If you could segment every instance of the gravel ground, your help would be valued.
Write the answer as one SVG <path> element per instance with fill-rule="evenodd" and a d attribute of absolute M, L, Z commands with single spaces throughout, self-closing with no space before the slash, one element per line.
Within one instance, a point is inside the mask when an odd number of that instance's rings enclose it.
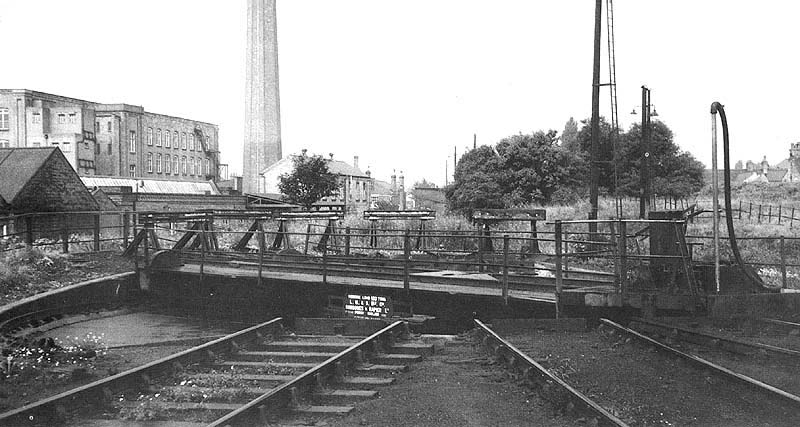
<path fill-rule="evenodd" d="M 572 426 L 586 422 L 557 414 L 532 391 L 515 383 L 501 366 L 495 364 L 484 349 L 468 337 L 461 337 L 449 342 L 434 355 L 412 365 L 409 372 L 398 375 L 395 385 L 380 388 L 380 397 L 357 404 L 354 412 L 346 417 L 326 419 L 315 424 L 339 427 L 362 426 Z"/>
<path fill-rule="evenodd" d="M 0 413 L 19 407 L 68 390 L 144 364 L 190 347 L 189 345 L 165 345 L 163 346 L 153 346 L 131 347 L 116 349 L 109 349 L 106 354 L 80 363 L 55 365 L 51 364 L 40 365 L 38 368 L 25 371 L 16 371 L 9 377 L 0 379 Z"/>
<path fill-rule="evenodd" d="M 668 337 L 658 336 L 653 337 L 682 351 L 699 356 L 714 363 L 796 395 L 800 395 L 800 378 L 797 374 L 800 370 L 800 360 L 793 357 L 776 355 L 772 353 L 753 350 L 750 354 L 740 354 L 706 346 L 693 344 Z M 659 323 L 681 326 L 687 329 L 745 341 L 767 343 L 786 348 L 790 348 L 787 344 L 797 342 L 797 337 L 786 334 L 785 330 L 776 334 L 776 330 L 753 329 L 751 323 L 745 323 L 743 328 L 724 329 L 714 326 L 715 320 L 711 319 L 703 319 L 688 321 L 673 321 L 669 319 L 659 319 Z M 631 325 L 636 330 L 636 323 Z"/>
<path fill-rule="evenodd" d="M 536 331 L 506 336 L 509 341 L 553 372 L 632 426 L 796 426 L 800 412 L 785 407 L 750 389 L 712 375 L 684 361 L 662 353 L 628 338 L 619 336 L 606 327 L 599 330 L 584 332 L 560 332 Z"/>
<path fill-rule="evenodd" d="M 653 319 L 661 323 L 673 325 L 690 330 L 749 342 L 767 344 L 784 348 L 800 351 L 800 328 L 794 329 L 749 319 L 705 318 L 690 318 L 680 317 L 678 318 L 667 318 Z"/>

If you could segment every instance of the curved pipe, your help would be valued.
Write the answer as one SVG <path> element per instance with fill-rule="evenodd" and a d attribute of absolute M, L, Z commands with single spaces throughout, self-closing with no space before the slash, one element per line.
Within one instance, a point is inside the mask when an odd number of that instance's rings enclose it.
<path fill-rule="evenodd" d="M 712 117 L 719 112 L 723 133 L 724 190 L 726 223 L 732 252 L 736 263 L 745 275 L 752 283 L 761 287 L 765 286 L 762 280 L 750 270 L 746 269 L 742 260 L 739 250 L 733 226 L 733 219 L 731 203 L 731 186 L 730 169 L 729 138 L 727 120 L 723 105 L 718 102 L 713 102 L 711 106 L 711 111 Z"/>

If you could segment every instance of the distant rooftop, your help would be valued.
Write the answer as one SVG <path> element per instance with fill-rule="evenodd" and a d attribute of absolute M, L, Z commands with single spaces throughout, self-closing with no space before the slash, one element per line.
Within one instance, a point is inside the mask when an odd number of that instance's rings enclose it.
<path fill-rule="evenodd" d="M 168 194 L 219 195 L 219 191 L 212 181 L 177 181 L 146 179 L 115 177 L 86 176 L 81 178 L 84 184 L 89 188 L 98 187 L 98 188 L 109 187 L 130 187 L 133 193 L 137 191 L 137 183 L 143 183 L 143 186 L 138 187 L 138 193 Z"/>

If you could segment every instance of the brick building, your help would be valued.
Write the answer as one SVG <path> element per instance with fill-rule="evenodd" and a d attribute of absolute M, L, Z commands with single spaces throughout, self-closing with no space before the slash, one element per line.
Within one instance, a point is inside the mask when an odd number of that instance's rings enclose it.
<path fill-rule="evenodd" d="M 320 201 L 322 205 L 343 204 L 348 211 L 362 211 L 368 209 L 372 192 L 373 182 L 369 171 L 365 172 L 361 171 L 358 165 L 358 156 L 354 156 L 353 166 L 341 160 L 334 160 L 332 155 L 326 160 L 329 172 L 336 176 L 339 187 L 337 193 L 329 197 L 324 198 Z M 280 176 L 292 172 L 294 165 L 293 160 L 295 156 L 293 155 L 281 159 L 263 170 L 261 174 L 262 180 L 261 186 L 266 194 L 281 194 L 278 185 Z"/>
<path fill-rule="evenodd" d="M 57 146 L 80 176 L 119 176 L 184 181 L 214 180 L 218 177 L 219 157 L 218 126 L 204 122 L 148 112 L 143 107 L 124 104 L 104 104 L 24 89 L 0 89 L 0 148 Z"/>
<path fill-rule="evenodd" d="M 0 199 L 5 200 L 5 212 L 12 214 L 37 213 L 29 218 L 30 226 L 42 233 L 38 236 L 46 236 L 51 231 L 58 231 L 65 227 L 69 229 L 83 229 L 92 225 L 93 218 L 76 214 L 64 215 L 63 212 L 100 211 L 100 206 L 60 150 L 53 147 L 39 148 L 0 148 Z M 8 224 L 15 229 L 24 229 L 27 224 L 16 224 L 17 220 L 4 221 L 0 217 L 0 222 L 6 232 Z"/>

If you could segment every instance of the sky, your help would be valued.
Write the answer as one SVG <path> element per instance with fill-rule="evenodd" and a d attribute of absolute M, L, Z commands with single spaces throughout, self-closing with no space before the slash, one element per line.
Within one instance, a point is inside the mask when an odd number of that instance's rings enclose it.
<path fill-rule="evenodd" d="M 423 179 L 444 186 L 447 172 L 452 176 L 454 150 L 459 157 L 474 144 L 492 144 L 509 135 L 552 129 L 562 131 L 570 116 L 580 121 L 590 116 L 594 5 L 590 0 L 534 1 L 526 0 L 277 0 L 283 155 L 304 150 L 350 162 L 359 155 L 359 166 L 383 181 L 402 170 L 408 186 Z M 99 102 L 141 105 L 149 111 L 219 124 L 221 157 L 233 172 L 241 172 L 245 98 L 246 0 L 0 0 L 0 38 L 3 42 L 0 87 L 30 89 Z M 614 5 L 619 123 L 626 129 L 641 116 L 629 114 L 633 108 L 640 112 L 641 85 L 648 85 L 658 118 L 673 130 L 676 144 L 709 166 L 711 161 L 711 103 L 718 100 L 725 106 L 730 128 L 732 161 L 768 159 L 772 165 L 788 157 L 790 143 L 800 141 L 796 102 L 800 97 L 800 86 L 797 82 L 800 3 L 787 0 L 752 2 L 725 0 L 617 0 Z M 601 90 L 601 115 L 610 115 L 609 92 Z M 602 82 L 609 81 L 604 27 Z"/>

